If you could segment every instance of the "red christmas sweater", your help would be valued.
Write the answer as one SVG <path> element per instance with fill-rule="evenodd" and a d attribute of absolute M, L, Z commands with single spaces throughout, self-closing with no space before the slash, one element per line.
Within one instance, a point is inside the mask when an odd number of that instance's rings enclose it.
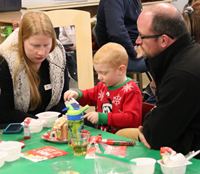
<path fill-rule="evenodd" d="M 119 86 L 115 87 L 108 87 L 104 85 L 104 84 L 100 82 L 93 88 L 85 90 L 76 90 L 79 94 L 79 98 L 77 99 L 82 106 L 87 104 L 91 106 L 97 106 L 97 110 L 99 118 L 98 119 L 98 128 L 104 131 L 107 131 L 113 133 L 117 131 L 122 128 L 137 128 L 141 125 L 142 105 L 142 96 L 141 92 L 138 87 L 133 81 L 132 79 L 128 78 L 125 82 Z"/>

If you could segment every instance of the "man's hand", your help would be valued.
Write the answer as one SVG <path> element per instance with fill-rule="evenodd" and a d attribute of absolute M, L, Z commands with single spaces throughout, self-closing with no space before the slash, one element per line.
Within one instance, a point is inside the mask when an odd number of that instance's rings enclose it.
<path fill-rule="evenodd" d="M 137 52 L 137 56 L 136 59 L 140 59 L 143 55 L 144 53 L 140 46 L 136 46 L 138 45 L 134 46 L 135 51 Z"/>
<path fill-rule="evenodd" d="M 87 118 L 87 120 L 94 124 L 98 123 L 98 112 L 93 111 L 91 112 L 90 112 L 83 116 L 85 118 Z"/>
<path fill-rule="evenodd" d="M 151 149 L 151 147 L 146 140 L 143 134 L 143 126 L 139 126 L 139 132 L 140 130 L 139 134 L 139 138 L 142 143 L 148 148 Z"/>
<path fill-rule="evenodd" d="M 154 80 L 153 79 L 150 83 L 150 87 L 154 95 L 156 95 L 156 85 Z"/>

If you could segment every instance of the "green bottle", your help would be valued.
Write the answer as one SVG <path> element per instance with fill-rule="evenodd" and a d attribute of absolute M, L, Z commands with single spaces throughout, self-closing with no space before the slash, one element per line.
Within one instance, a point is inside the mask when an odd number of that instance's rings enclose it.
<path fill-rule="evenodd" d="M 87 105 L 82 108 L 74 108 L 70 105 L 67 106 L 68 110 L 66 114 L 68 121 L 68 145 L 70 149 L 72 149 L 71 136 L 72 138 L 73 134 L 80 133 L 81 133 L 81 132 L 84 128 L 84 121 L 83 116 L 84 111 L 88 109 L 89 107 L 89 105 Z"/>

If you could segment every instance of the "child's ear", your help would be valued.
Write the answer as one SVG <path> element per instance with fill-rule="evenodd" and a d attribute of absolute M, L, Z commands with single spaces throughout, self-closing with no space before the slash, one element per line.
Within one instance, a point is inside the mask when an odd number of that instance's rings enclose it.
<path fill-rule="evenodd" d="M 119 70 L 118 68 L 119 72 L 119 75 L 124 75 L 122 74 L 126 73 L 126 66 L 124 65 L 120 65 Z"/>

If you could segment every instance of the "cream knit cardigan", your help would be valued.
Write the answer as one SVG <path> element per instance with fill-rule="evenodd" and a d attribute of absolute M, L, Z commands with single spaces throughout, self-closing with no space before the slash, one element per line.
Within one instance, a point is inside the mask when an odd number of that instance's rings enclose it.
<path fill-rule="evenodd" d="M 52 88 L 52 96 L 50 101 L 46 109 L 47 110 L 48 110 L 54 106 L 57 105 L 61 98 L 62 92 L 64 85 L 64 75 L 66 64 L 66 58 L 65 51 L 61 43 L 57 40 L 57 44 L 55 48 L 46 58 L 49 63 L 50 79 L 51 84 Z M 28 111 L 30 103 L 30 88 L 25 70 L 19 72 L 16 79 L 16 86 L 14 89 L 14 82 L 13 84 L 14 100 L 15 109 L 25 112 L 29 112 Z M 17 55 L 18 57 L 18 52 L 13 50 L 12 47 L 17 44 L 18 44 L 18 29 L 16 29 L 0 46 L 0 55 L 2 55 L 6 60 L 8 64 L 12 79 L 13 83 L 14 81 L 13 79 L 14 77 L 14 71 Z M 23 67 L 23 63 L 20 63 L 19 68 Z"/>

